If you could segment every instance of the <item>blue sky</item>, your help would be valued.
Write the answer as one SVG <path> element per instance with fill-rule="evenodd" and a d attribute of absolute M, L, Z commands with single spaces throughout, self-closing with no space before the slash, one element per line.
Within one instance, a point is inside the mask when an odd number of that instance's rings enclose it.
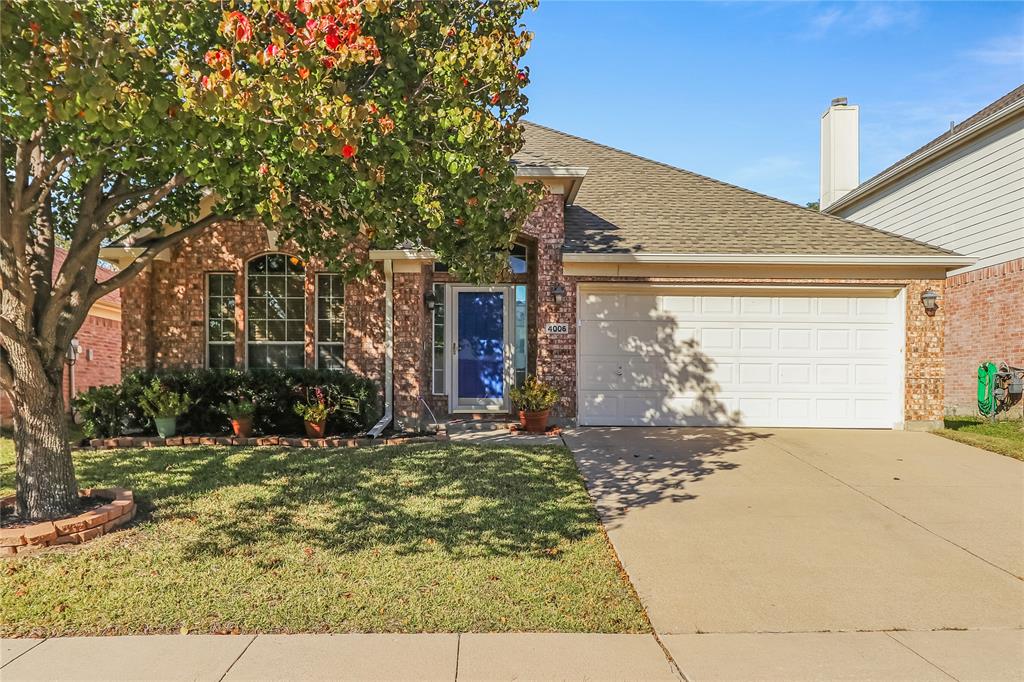
<path fill-rule="evenodd" d="M 798 203 L 817 200 L 819 119 L 832 97 L 845 96 L 861 108 L 861 180 L 868 178 L 948 128 L 1024 82 L 1024 3 L 891 3 L 577 2 L 542 0 L 539 9 L 526 15 L 525 23 L 536 35 L 526 62 L 531 68 L 529 120 Z"/>

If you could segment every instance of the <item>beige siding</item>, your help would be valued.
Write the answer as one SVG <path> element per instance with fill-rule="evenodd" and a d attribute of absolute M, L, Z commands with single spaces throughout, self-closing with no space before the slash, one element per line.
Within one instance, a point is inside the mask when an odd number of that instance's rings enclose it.
<path fill-rule="evenodd" d="M 964 272 L 1024 256 L 1024 117 L 1018 117 L 999 128 L 935 160 L 889 187 L 837 212 L 839 216 L 897 234 L 980 259 L 974 266 L 956 272 Z"/>

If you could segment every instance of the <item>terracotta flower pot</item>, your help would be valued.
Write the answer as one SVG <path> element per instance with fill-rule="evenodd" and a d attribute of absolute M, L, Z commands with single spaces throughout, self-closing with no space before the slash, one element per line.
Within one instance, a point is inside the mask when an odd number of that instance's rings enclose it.
<path fill-rule="evenodd" d="M 323 438 L 325 433 L 326 421 L 316 422 L 304 421 L 305 431 L 308 438 Z"/>
<path fill-rule="evenodd" d="M 537 412 L 525 412 L 524 416 L 525 422 L 525 430 L 530 433 L 545 433 L 547 426 L 550 409 Z"/>
<path fill-rule="evenodd" d="M 252 429 L 252 417 L 241 417 L 236 419 L 231 419 L 231 425 L 235 436 L 242 438 L 246 438 L 250 437 Z"/>
<path fill-rule="evenodd" d="M 520 426 L 525 429 L 527 424 L 526 419 L 526 413 L 523 409 L 518 411 L 519 422 Z"/>

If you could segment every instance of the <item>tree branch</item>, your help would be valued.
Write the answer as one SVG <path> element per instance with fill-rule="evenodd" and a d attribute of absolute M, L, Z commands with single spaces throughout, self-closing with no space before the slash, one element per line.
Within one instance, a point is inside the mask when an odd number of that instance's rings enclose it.
<path fill-rule="evenodd" d="M 150 242 L 145 250 L 126 267 L 109 279 L 96 283 L 86 301 L 89 307 L 105 295 L 120 288 L 133 278 L 161 252 L 173 246 L 184 239 L 200 232 L 219 221 L 228 220 L 228 216 L 218 215 L 208 215 L 185 228 Z"/>
<path fill-rule="evenodd" d="M 184 174 L 178 173 L 165 183 L 159 187 L 153 188 L 148 199 L 142 201 L 133 208 L 118 216 L 112 221 L 108 223 L 108 233 L 151 210 L 164 198 L 172 191 L 186 182 L 187 178 Z"/>

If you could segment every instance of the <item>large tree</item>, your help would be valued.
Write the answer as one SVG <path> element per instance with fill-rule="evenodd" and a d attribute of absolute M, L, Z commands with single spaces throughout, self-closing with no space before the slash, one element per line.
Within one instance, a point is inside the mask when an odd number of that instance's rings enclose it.
<path fill-rule="evenodd" d="M 367 266 L 353 259 L 353 241 L 390 246 L 409 240 L 432 249 L 468 277 L 486 277 L 500 265 L 494 250 L 508 246 L 532 206 L 532 191 L 517 184 L 509 159 L 521 146 L 527 72 L 518 65 L 531 40 L 519 19 L 534 0 L 467 0 L 407 2 L 396 0 L 181 0 L 149 2 L 134 0 L 4 0 L 0 13 L 0 160 L 4 170 L 0 193 L 0 384 L 15 404 L 17 513 L 30 518 L 56 518 L 77 507 L 77 487 L 68 446 L 61 389 L 65 352 L 94 301 L 134 278 L 159 252 L 225 218 L 259 217 L 304 251 L 354 275 Z M 137 243 L 136 260 L 102 283 L 94 277 L 100 247 L 113 242 Z M 67 247 L 67 260 L 53 273 L 54 247 Z"/>

